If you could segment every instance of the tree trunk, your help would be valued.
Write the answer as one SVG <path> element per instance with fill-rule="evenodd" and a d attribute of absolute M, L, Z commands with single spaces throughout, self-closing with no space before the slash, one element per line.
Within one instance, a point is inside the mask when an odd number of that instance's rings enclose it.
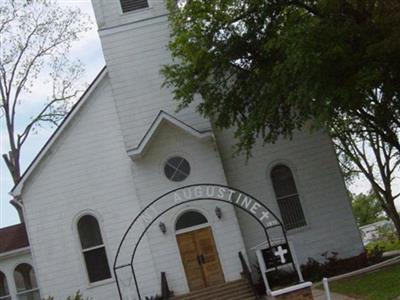
<path fill-rule="evenodd" d="M 3 154 L 3 158 L 13 180 L 14 185 L 18 183 L 21 177 L 20 165 L 19 160 L 19 150 L 15 149 L 14 151 L 9 151 L 9 153 L 7 154 Z M 14 198 L 10 201 L 10 205 L 14 206 L 18 213 L 19 218 L 20 222 L 24 222 L 24 218 L 22 209 L 19 203 L 21 202 L 18 199 Z"/>
<path fill-rule="evenodd" d="M 19 160 L 19 151 L 20 150 L 16 149 L 15 150 L 11 150 L 8 154 L 3 154 L 3 158 L 6 164 L 7 168 L 8 168 L 13 180 L 13 183 L 16 184 L 19 182 L 21 176 Z"/>
<path fill-rule="evenodd" d="M 398 216 L 394 218 L 394 220 L 392 219 L 394 223 L 395 226 L 398 239 L 400 240 L 400 219 L 398 215 L 396 215 Z"/>
<path fill-rule="evenodd" d="M 394 202 L 394 200 L 390 199 L 388 200 L 387 201 L 387 205 L 389 212 L 388 210 L 388 215 L 393 222 L 396 229 L 396 232 L 399 239 L 400 239 L 400 218 L 399 214 L 396 209 Z"/>

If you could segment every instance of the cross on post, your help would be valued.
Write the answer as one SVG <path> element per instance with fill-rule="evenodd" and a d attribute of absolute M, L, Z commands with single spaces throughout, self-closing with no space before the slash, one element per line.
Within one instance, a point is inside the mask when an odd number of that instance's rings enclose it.
<path fill-rule="evenodd" d="M 279 256 L 280 258 L 281 263 L 284 264 L 286 262 L 285 255 L 286 253 L 287 255 L 288 251 L 287 249 L 283 249 L 282 246 L 278 246 L 276 251 L 274 253 L 275 256 Z"/>

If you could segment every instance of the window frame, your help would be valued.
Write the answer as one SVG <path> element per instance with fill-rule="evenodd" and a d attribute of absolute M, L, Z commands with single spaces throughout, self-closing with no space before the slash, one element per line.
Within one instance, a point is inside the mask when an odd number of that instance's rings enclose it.
<path fill-rule="evenodd" d="M 33 293 L 38 292 L 39 296 L 39 299 L 41 299 L 40 295 L 40 291 L 38 287 L 33 289 L 20 292 L 17 292 L 16 295 L 17 299 L 19 299 L 19 296 L 23 296 L 29 294 L 35 294 Z"/>
<path fill-rule="evenodd" d="M 7 277 L 6 273 L 0 270 L 0 274 L 3 274 L 4 278 L 4 282 L 6 287 L 7 287 L 7 290 L 8 294 L 3 296 L 0 295 L 0 300 L 10 300 L 12 299 L 10 290 L 10 286 L 9 286 Z"/>
<path fill-rule="evenodd" d="M 213 216 L 206 210 L 200 207 L 185 207 L 175 214 L 170 224 L 171 228 L 173 228 L 175 236 L 181 234 L 189 232 L 208 227 L 212 227 L 212 225 L 214 222 Z M 206 218 L 207 222 L 208 223 L 205 223 L 177 230 L 176 229 L 176 225 L 178 220 L 181 216 L 189 211 L 193 211 L 201 214 Z"/>
<path fill-rule="evenodd" d="M 177 184 L 181 183 L 185 181 L 189 178 L 192 173 L 193 169 L 193 167 L 190 160 L 186 158 L 186 155 L 179 154 L 169 155 L 166 159 L 163 160 L 162 167 L 162 173 L 165 178 L 170 182 Z M 189 167 L 189 171 L 187 174 L 184 172 L 178 169 L 178 167 L 185 161 L 186 161 Z M 175 169 L 175 170 L 172 177 L 171 175 L 171 178 L 168 177 L 165 171 L 165 169 L 167 165 L 170 167 Z M 169 161 L 174 158 L 178 158 L 182 159 L 181 163 L 176 167 L 170 164 Z M 172 179 L 173 177 L 177 172 L 181 173 L 187 176 L 182 180 L 174 180 Z"/>
<path fill-rule="evenodd" d="M 106 243 L 106 238 L 103 232 L 102 227 L 103 219 L 96 213 L 90 210 L 85 210 L 78 214 L 74 219 L 73 225 L 75 234 L 75 238 L 81 261 L 81 266 L 84 271 L 87 282 L 89 288 L 103 285 L 114 282 L 114 277 L 111 266 L 110 260 L 108 254 Z M 91 282 L 88 269 L 85 258 L 85 253 L 88 252 L 100 249 L 104 248 L 106 260 L 107 262 L 110 274 L 110 277 L 102 280 L 96 281 Z M 100 235 L 102 240 L 102 244 L 87 248 L 83 249 L 81 242 L 79 230 L 78 226 L 81 219 L 86 216 L 89 216 L 94 218 L 97 222 L 99 230 Z"/>
<path fill-rule="evenodd" d="M 288 232 L 294 232 L 301 231 L 306 229 L 310 227 L 309 220 L 307 212 L 306 205 L 304 205 L 304 197 L 302 193 L 302 189 L 297 179 L 297 171 L 294 165 L 290 161 L 284 160 L 278 160 L 269 165 L 267 171 L 267 177 L 270 183 L 271 190 L 276 202 L 277 207 L 279 211 L 283 228 Z M 288 198 L 297 196 L 302 212 L 305 224 L 300 226 L 289 229 L 287 229 L 282 216 L 282 212 L 279 204 L 279 200 Z M 289 194 L 282 196 L 277 196 L 274 185 L 274 181 L 272 177 L 272 173 L 274 169 L 279 166 L 283 166 L 289 169 L 296 189 L 296 193 Z"/>
<path fill-rule="evenodd" d="M 175 219 L 174 224 L 174 230 L 175 234 L 180 234 L 192 231 L 211 226 L 211 224 L 207 215 L 202 211 L 195 209 L 185 209 L 185 210 L 179 213 Z M 187 227 L 180 229 L 176 229 L 177 224 L 180 218 L 185 214 L 190 212 L 194 212 L 199 214 L 203 216 L 207 222 L 199 224 L 192 226 Z"/>
<path fill-rule="evenodd" d="M 39 299 L 41 299 L 40 288 L 37 279 L 35 270 L 31 262 L 27 262 L 21 261 L 23 262 L 19 262 L 14 266 L 13 271 L 13 277 L 15 289 L 15 295 L 17 300 L 21 298 L 19 297 L 22 296 L 29 294 L 33 294 L 37 292 Z M 15 274 L 17 267 L 24 264 L 29 265 L 34 273 L 36 285 L 38 285 L 36 287 L 28 290 L 18 291 L 18 289 L 15 278 Z M 10 299 L 12 299 L 11 294 L 10 295 Z"/>

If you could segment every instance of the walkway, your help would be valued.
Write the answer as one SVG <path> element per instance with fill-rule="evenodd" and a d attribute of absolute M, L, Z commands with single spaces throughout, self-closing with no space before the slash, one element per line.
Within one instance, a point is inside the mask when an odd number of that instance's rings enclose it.
<path fill-rule="evenodd" d="M 358 300 L 355 298 L 351 297 L 331 292 L 331 300 Z M 323 290 L 317 289 L 313 289 L 313 292 L 314 300 L 326 300 L 325 294 Z"/>

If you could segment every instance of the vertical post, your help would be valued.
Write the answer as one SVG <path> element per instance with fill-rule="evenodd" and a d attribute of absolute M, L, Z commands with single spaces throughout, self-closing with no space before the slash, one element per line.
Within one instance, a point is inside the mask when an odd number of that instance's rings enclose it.
<path fill-rule="evenodd" d="M 271 289 L 268 282 L 266 274 L 267 271 L 261 249 L 257 249 L 256 252 L 257 259 L 259 264 L 261 273 L 266 289 L 266 293 L 267 295 L 271 295 Z"/>
<path fill-rule="evenodd" d="M 324 277 L 322 281 L 323 281 L 323 285 L 325 293 L 326 299 L 327 300 L 331 300 L 330 292 L 329 287 L 328 279 Z"/>
<path fill-rule="evenodd" d="M 290 250 L 295 267 L 298 274 L 298 275 L 300 282 L 304 282 L 304 279 L 299 266 L 298 260 L 293 244 L 291 240 L 287 240 Z"/>
<path fill-rule="evenodd" d="M 133 265 L 133 261 L 131 265 L 130 265 L 134 281 L 136 289 L 137 295 L 139 300 L 143 300 L 142 299 L 139 289 L 138 283 L 134 269 Z"/>
<path fill-rule="evenodd" d="M 168 286 L 168 282 L 167 281 L 165 272 L 161 272 L 161 296 L 162 300 L 168 300 L 168 299 L 170 295 L 170 291 Z"/>

